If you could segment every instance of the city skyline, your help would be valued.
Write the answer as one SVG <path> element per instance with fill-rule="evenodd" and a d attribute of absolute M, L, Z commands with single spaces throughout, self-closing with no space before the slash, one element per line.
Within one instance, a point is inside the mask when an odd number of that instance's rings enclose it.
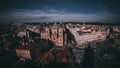
<path fill-rule="evenodd" d="M 1 28 L 0 37 L 0 63 L 2 68 L 9 68 L 7 67 L 16 68 L 120 68 L 120 25 L 114 24 L 116 25 L 105 24 L 87 23 L 83 24 L 79 23 L 26 23 L 16 24 L 11 23 L 7 24 L 0 24 L 0 30 Z"/>
<path fill-rule="evenodd" d="M 120 19 L 120 11 L 119 6 L 120 6 L 118 1 L 116 0 L 91 0 L 93 1 L 85 0 L 60 0 L 62 1 L 56 0 L 50 0 L 52 1 L 46 0 L 35 0 L 37 1 L 32 0 L 28 1 L 29 0 L 10 0 L 12 1 L 6 0 L 2 0 L 0 3 L 0 21 L 3 22 L 8 22 L 12 21 L 17 22 L 60 22 L 58 21 L 67 22 L 111 22 L 120 22 L 119 17 Z"/>

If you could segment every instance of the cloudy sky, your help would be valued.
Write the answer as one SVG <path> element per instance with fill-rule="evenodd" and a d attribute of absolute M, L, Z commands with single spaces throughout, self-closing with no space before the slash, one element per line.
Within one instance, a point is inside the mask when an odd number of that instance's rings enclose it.
<path fill-rule="evenodd" d="M 117 2 L 120 0 L 0 0 L 0 22 L 7 22 L 11 21 L 18 22 L 60 22 L 58 21 L 67 22 L 120 22 L 120 2 Z"/>

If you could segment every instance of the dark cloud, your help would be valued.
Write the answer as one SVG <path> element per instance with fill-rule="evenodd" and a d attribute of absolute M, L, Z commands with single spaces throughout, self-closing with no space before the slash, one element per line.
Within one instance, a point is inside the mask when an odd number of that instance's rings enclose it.
<path fill-rule="evenodd" d="M 52 21 L 59 21 L 57 20 L 62 19 L 62 21 L 106 21 L 104 22 L 109 21 L 107 22 L 115 21 L 113 22 L 119 21 L 120 15 L 120 10 L 119 5 L 120 7 L 120 2 L 117 1 L 119 0 L 0 0 L 0 21 L 8 20 L 21 21 Z"/>

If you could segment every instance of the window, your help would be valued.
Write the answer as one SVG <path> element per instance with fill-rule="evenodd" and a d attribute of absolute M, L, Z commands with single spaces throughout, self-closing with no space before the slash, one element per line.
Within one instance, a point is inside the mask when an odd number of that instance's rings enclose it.
<path fill-rule="evenodd" d="M 57 34 L 55 30 L 54 33 L 55 34 Z"/>
<path fill-rule="evenodd" d="M 60 34 L 62 34 L 62 31 L 60 31 Z"/>
<path fill-rule="evenodd" d="M 52 39 L 55 40 L 55 38 Z"/>
<path fill-rule="evenodd" d="M 61 37 L 60 40 L 61 41 L 62 41 Z"/>
<path fill-rule="evenodd" d="M 59 43 L 62 44 L 62 42 Z"/>

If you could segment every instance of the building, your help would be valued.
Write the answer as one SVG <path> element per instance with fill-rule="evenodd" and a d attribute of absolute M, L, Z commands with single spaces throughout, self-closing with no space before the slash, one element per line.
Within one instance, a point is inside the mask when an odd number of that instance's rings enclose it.
<path fill-rule="evenodd" d="M 15 51 L 18 57 L 25 59 L 29 59 L 32 60 L 36 59 L 42 54 L 46 51 L 48 51 L 51 47 L 48 42 L 49 41 L 43 40 L 39 40 L 41 41 L 33 42 L 32 44 L 30 43 L 29 45 L 29 42 L 23 42 L 22 45 L 19 46 L 15 48 Z"/>
<path fill-rule="evenodd" d="M 39 26 L 38 25 L 34 26 L 36 25 L 27 25 L 26 29 L 33 32 L 37 33 L 41 32 L 39 30 Z"/>
<path fill-rule="evenodd" d="M 26 31 L 21 31 L 19 32 L 18 32 L 17 36 L 22 37 L 23 37 L 27 35 Z"/>
<path fill-rule="evenodd" d="M 111 35 L 114 36 L 114 38 L 115 46 L 120 49 L 120 27 L 116 27 L 114 28 L 113 29 L 113 33 L 112 31 Z"/>
<path fill-rule="evenodd" d="M 120 39 L 115 39 L 115 43 L 116 47 L 119 47 L 120 49 Z"/>
<path fill-rule="evenodd" d="M 55 24 L 57 23 L 50 25 L 49 24 L 44 28 L 40 31 L 41 37 L 48 40 L 52 41 L 56 46 L 65 46 L 67 43 L 67 35 L 66 30 L 64 24 Z"/>
<path fill-rule="evenodd" d="M 97 28 L 96 30 L 95 25 L 91 26 L 93 25 L 86 25 L 72 24 L 67 24 L 66 26 L 67 28 L 71 33 L 73 35 L 77 45 L 80 45 L 78 47 L 82 48 L 86 47 L 82 45 L 85 44 L 85 45 L 89 43 L 90 42 L 94 42 L 92 41 L 99 42 L 104 41 L 109 33 L 109 30 L 104 30 L 103 32 L 103 30 L 99 28 L 100 29 Z M 81 45 L 83 46 L 80 46 Z"/>

